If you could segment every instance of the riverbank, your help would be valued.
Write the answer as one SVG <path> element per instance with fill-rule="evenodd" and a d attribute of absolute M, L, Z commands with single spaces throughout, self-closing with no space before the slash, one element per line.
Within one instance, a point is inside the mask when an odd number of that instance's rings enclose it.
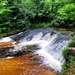
<path fill-rule="evenodd" d="M 62 75 L 75 75 L 75 49 L 74 51 L 75 45 L 75 35 L 70 41 L 67 48 L 65 48 L 63 54 L 65 58 L 66 62 L 64 63 L 63 68 L 64 68 L 61 74 Z"/>
<path fill-rule="evenodd" d="M 69 28 L 62 27 L 64 28 L 60 27 L 54 27 L 50 26 L 50 23 L 40 23 L 38 24 L 32 24 L 34 25 L 30 24 L 32 25 L 28 28 L 25 27 L 21 29 L 17 29 L 13 30 L 11 28 L 11 32 L 10 30 L 7 34 L 7 32 L 5 33 L 1 32 L 3 33 L 0 33 L 0 38 L 8 36 L 13 35 L 26 30 L 29 29 L 42 28 L 49 28 L 59 31 L 63 34 L 66 33 L 64 34 L 69 34 L 73 36 L 75 33 L 75 28 L 73 27 L 67 27 Z"/>
<path fill-rule="evenodd" d="M 12 30 L 7 33 L 0 33 L 0 38 L 12 35 L 19 33 L 26 30 L 26 28 L 22 28 L 24 29 L 20 29 Z"/>

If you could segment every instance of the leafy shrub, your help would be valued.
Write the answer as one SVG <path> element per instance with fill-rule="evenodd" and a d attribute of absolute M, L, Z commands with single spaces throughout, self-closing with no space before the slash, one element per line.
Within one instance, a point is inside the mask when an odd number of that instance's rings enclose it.
<path fill-rule="evenodd" d="M 13 31 L 17 29 L 21 30 L 21 29 L 25 28 L 24 29 L 31 27 L 46 27 L 55 26 L 60 27 L 58 26 L 65 27 L 71 27 L 75 25 L 75 1 L 73 0 L 68 0 L 70 1 L 66 0 L 67 1 L 63 0 L 1 0 L 0 3 L 0 9 L 1 7 L 0 12 L 0 33 L 7 33 L 12 30 Z"/>
<path fill-rule="evenodd" d="M 61 16 L 60 19 L 65 20 L 74 20 L 75 18 L 75 4 L 71 3 L 73 4 L 67 4 L 63 6 L 63 7 L 58 10 L 58 12 Z"/>
<path fill-rule="evenodd" d="M 47 22 L 49 19 L 51 10 L 52 10 L 51 4 L 52 5 L 51 3 L 53 2 L 50 0 L 18 0 L 20 1 L 15 0 L 14 2 L 13 0 L 14 5 L 16 5 L 21 13 L 24 15 L 26 21 L 28 21 L 28 20 L 33 23 L 38 22 Z"/>
<path fill-rule="evenodd" d="M 75 45 L 75 41 L 73 40 L 71 40 L 68 46 L 70 47 L 74 47 Z"/>
<path fill-rule="evenodd" d="M 74 19 L 75 21 L 75 5 L 73 1 L 73 0 L 70 1 L 72 2 L 67 3 L 60 8 L 59 9 L 57 13 L 60 15 L 58 15 L 60 20 L 65 22 L 64 23 L 63 25 L 62 23 L 62 26 L 67 27 L 73 27 L 75 24 Z"/>
<path fill-rule="evenodd" d="M 69 48 L 70 47 L 75 47 L 75 35 L 71 40 L 67 48 L 65 50 L 64 48 L 63 54 L 66 61 L 64 64 L 63 69 L 64 67 L 64 69 L 60 75 L 66 75 L 73 74 L 74 75 L 75 73 L 75 56 L 71 55 Z"/>
<path fill-rule="evenodd" d="M 71 55 L 69 57 L 69 62 L 72 63 L 75 61 L 75 57 Z"/>
<path fill-rule="evenodd" d="M 26 25 L 26 27 L 31 27 L 30 23 L 35 24 L 33 23 L 37 23 L 40 24 L 38 23 L 48 22 L 51 24 L 47 26 L 56 26 L 59 27 L 57 26 L 65 27 L 70 26 L 71 27 L 75 25 L 74 18 L 75 20 L 75 15 L 74 17 L 75 13 L 75 10 L 74 12 L 75 7 L 74 0 L 69 0 L 71 1 L 65 0 L 67 1 L 63 0 L 10 0 L 12 1 L 8 0 L 11 2 L 9 3 L 17 7 L 20 13 L 24 16 L 24 20 Z M 32 26 L 34 27 L 33 24 Z M 70 6 L 70 10 L 69 8 Z"/>
<path fill-rule="evenodd" d="M 72 39 L 74 42 L 75 38 L 75 34 Z"/>
<path fill-rule="evenodd" d="M 71 47 L 75 47 L 75 34 L 69 43 L 68 46 Z"/>
<path fill-rule="evenodd" d="M 63 52 L 63 55 L 66 60 L 67 62 L 69 58 L 68 54 L 69 56 L 70 52 L 69 54 L 69 48 L 65 48 Z"/>
<path fill-rule="evenodd" d="M 8 0 L 3 0 L 2 2 L 1 0 L 0 6 L 1 10 L 0 8 L 0 33 L 7 33 L 11 31 L 13 31 L 19 29 L 19 30 L 25 28 L 26 27 L 23 15 L 21 14 L 15 6 L 9 4 Z"/>

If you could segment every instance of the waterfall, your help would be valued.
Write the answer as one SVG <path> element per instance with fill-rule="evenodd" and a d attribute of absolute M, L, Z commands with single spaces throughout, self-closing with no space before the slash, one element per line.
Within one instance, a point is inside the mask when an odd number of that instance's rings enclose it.
<path fill-rule="evenodd" d="M 63 49 L 67 46 L 69 41 L 71 37 L 72 36 L 66 35 L 64 35 L 59 32 L 56 31 L 51 29 L 31 29 L 27 30 L 18 34 L 10 36 L 11 37 L 5 37 L 7 38 L 0 39 L 0 42 L 5 41 L 5 42 L 9 41 L 13 41 L 18 40 L 20 43 L 16 45 L 13 51 L 13 52 L 16 51 L 23 50 L 21 48 L 25 46 L 27 46 L 36 45 L 37 47 L 37 49 L 34 49 L 33 52 L 34 54 L 38 54 L 38 55 L 40 58 L 42 62 L 40 65 L 48 66 L 49 67 L 55 71 L 57 72 L 61 72 L 62 68 L 62 64 L 66 61 L 65 60 L 62 54 Z"/>

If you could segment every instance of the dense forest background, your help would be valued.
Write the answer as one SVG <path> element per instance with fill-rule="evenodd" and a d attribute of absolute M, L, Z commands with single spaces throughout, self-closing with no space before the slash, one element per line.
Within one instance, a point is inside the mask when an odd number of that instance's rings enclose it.
<path fill-rule="evenodd" d="M 52 27 L 50 26 L 55 27 L 74 27 L 75 23 L 75 0 L 0 0 L 0 34 L 3 33 L 7 33 L 11 32 L 11 33 L 16 30 L 17 31 L 29 28 L 29 27 L 33 28 L 31 27 Z"/>

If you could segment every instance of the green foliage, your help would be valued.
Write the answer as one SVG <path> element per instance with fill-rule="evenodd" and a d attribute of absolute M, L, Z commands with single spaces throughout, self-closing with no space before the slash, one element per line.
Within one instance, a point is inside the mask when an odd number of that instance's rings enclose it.
<path fill-rule="evenodd" d="M 57 8 L 53 7 L 53 1 L 51 0 L 18 0 L 20 1 L 16 0 L 13 0 L 13 5 L 14 3 L 15 7 L 16 5 L 19 10 L 24 16 L 26 21 L 30 21 L 32 23 L 47 22 L 51 22 L 52 19 L 53 21 L 55 14 L 54 10 Z"/>
<path fill-rule="evenodd" d="M 59 27 L 61 24 L 62 28 L 63 26 L 66 27 L 71 27 L 75 26 L 75 21 L 74 23 L 75 17 L 75 1 L 73 0 L 68 0 L 70 1 L 65 0 L 67 1 L 63 4 L 65 5 L 63 5 L 59 8 L 57 12 L 59 15 L 57 15 L 60 20 L 64 22 L 65 23 L 60 24 Z"/>
<path fill-rule="evenodd" d="M 58 10 L 58 12 L 61 16 L 60 19 L 65 20 L 75 20 L 75 4 L 71 3 L 73 4 L 67 4 L 63 6 L 63 7 Z"/>
<path fill-rule="evenodd" d="M 75 34 L 74 36 L 71 40 L 67 48 L 65 50 L 64 48 L 63 54 L 66 61 L 64 64 L 63 69 L 64 67 L 64 69 L 60 75 L 69 75 L 71 72 L 72 74 L 73 75 L 75 74 L 75 56 L 71 55 L 69 48 L 70 47 L 75 47 Z"/>
<path fill-rule="evenodd" d="M 19 30 L 24 28 L 25 26 L 26 28 L 25 22 L 23 18 L 25 18 L 23 16 L 18 10 L 15 6 L 9 4 L 8 0 L 3 0 L 2 2 L 1 0 L 0 6 L 1 10 L 0 8 L 0 34 L 3 33 L 7 33 L 11 31 L 13 31 L 19 29 Z"/>
<path fill-rule="evenodd" d="M 14 31 L 15 29 L 19 29 L 19 30 L 23 28 L 25 29 L 31 27 L 49 27 L 53 26 L 60 27 L 70 27 L 75 26 L 75 1 L 73 0 L 65 0 L 67 1 L 63 0 L 1 0 L 0 3 L 0 33 L 4 33 L 8 32 L 12 30 Z"/>
<path fill-rule="evenodd" d="M 1 1 L 0 6 L 1 9 L 0 9 L 0 27 L 1 29 L 0 29 L 0 32 L 3 32 L 3 34 L 6 29 L 8 29 L 5 26 L 7 26 L 7 27 L 9 26 L 10 22 L 8 22 L 8 19 L 10 19 L 8 17 L 12 11 L 10 10 L 10 8 L 7 6 L 8 3 L 7 3 L 7 0 L 3 0 L 3 1 Z M 4 26 L 4 25 L 6 25 Z"/>
<path fill-rule="evenodd" d="M 0 15 L 7 14 L 11 12 L 10 8 L 8 7 L 7 6 L 7 0 L 4 0 L 0 2 Z"/>
<path fill-rule="evenodd" d="M 75 41 L 75 34 L 72 38 L 73 41 Z"/>
<path fill-rule="evenodd" d="M 74 37 L 73 37 L 68 45 L 70 47 L 75 47 L 75 34 Z"/>
<path fill-rule="evenodd" d="M 65 48 L 63 52 L 63 55 L 66 60 L 70 59 L 69 58 L 68 56 L 69 54 L 69 48 Z"/>
<path fill-rule="evenodd" d="M 73 40 L 71 40 L 68 46 L 70 47 L 74 47 L 75 45 L 75 41 Z"/>
<path fill-rule="evenodd" d="M 73 68 L 72 71 L 73 72 L 75 73 L 75 68 Z"/>
<path fill-rule="evenodd" d="M 75 57 L 71 55 L 69 57 L 69 62 L 72 63 L 75 61 Z"/>
<path fill-rule="evenodd" d="M 75 22 L 74 23 L 75 15 L 75 9 L 74 11 L 75 7 L 74 1 L 75 2 L 74 0 L 68 0 L 70 1 L 66 0 L 67 1 L 63 0 L 8 0 L 10 3 L 10 5 L 14 5 L 19 11 L 18 11 L 22 16 L 23 14 L 23 20 L 26 25 L 24 26 L 27 28 L 33 26 L 33 27 L 37 27 L 36 24 L 48 22 L 47 23 L 49 22 L 49 25 L 45 25 L 44 23 L 43 27 L 58 26 L 56 27 L 60 26 L 63 27 L 64 26 L 65 27 L 70 26 L 74 26 Z M 36 25 L 35 26 L 31 25 L 31 23 Z M 42 26 L 41 24 L 40 26 Z"/>

